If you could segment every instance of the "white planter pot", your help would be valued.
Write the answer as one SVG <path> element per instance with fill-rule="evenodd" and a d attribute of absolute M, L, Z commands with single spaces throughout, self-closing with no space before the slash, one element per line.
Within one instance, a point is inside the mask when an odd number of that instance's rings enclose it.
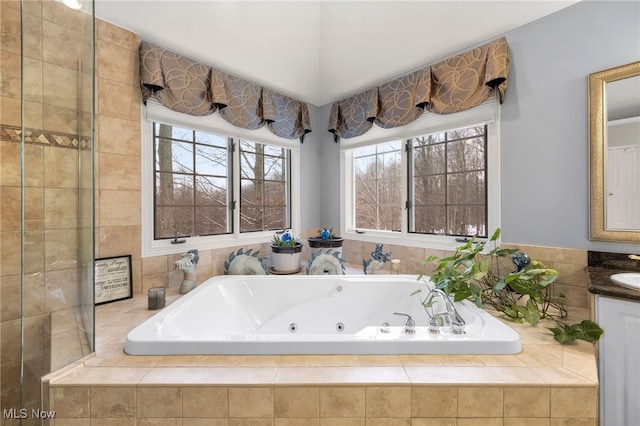
<path fill-rule="evenodd" d="M 301 257 L 302 243 L 294 247 L 280 247 L 272 246 L 272 251 L 271 260 L 272 266 L 275 271 L 285 273 L 298 271 L 301 267 L 300 261 Z"/>

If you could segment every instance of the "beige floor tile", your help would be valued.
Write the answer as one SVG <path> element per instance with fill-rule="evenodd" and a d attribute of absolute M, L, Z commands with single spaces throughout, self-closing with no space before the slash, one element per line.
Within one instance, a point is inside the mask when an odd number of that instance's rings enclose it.
<path fill-rule="evenodd" d="M 273 387 L 231 387 L 229 390 L 229 418 L 272 418 L 274 415 L 274 391 Z"/>
<path fill-rule="evenodd" d="M 485 384 L 502 383 L 502 379 L 496 376 L 491 368 L 465 367 L 404 367 L 407 375 L 412 384 L 472 384 Z"/>
<path fill-rule="evenodd" d="M 432 387 L 422 386 L 414 386 L 412 389 L 411 401 L 412 411 L 412 417 L 435 417 L 442 418 L 457 417 L 458 407 L 458 388 L 454 387 L 444 387 L 436 386 Z"/>
<path fill-rule="evenodd" d="M 183 414 L 182 405 L 182 389 L 179 387 L 137 387 L 136 396 L 137 418 L 181 418 Z"/>
<path fill-rule="evenodd" d="M 596 418 L 598 410 L 598 390 L 594 387 L 566 387 L 564 388 L 551 388 L 550 398 L 551 400 L 551 411 L 550 413 L 552 418 Z"/>
<path fill-rule="evenodd" d="M 280 385 L 291 384 L 360 384 L 364 383 L 369 384 L 408 384 L 408 380 L 403 367 L 280 367 L 277 372 L 276 383 Z"/>
<path fill-rule="evenodd" d="M 458 416 L 461 418 L 501 418 L 503 415 L 503 388 L 499 387 L 489 387 L 480 386 L 476 387 L 458 387 Z"/>
<path fill-rule="evenodd" d="M 76 369 L 60 377 L 53 377 L 49 385 L 93 385 L 97 384 L 101 386 L 134 385 L 140 382 L 144 376 L 154 370 L 151 368 L 113 367 L 85 367 Z"/>
<path fill-rule="evenodd" d="M 320 391 L 318 387 L 285 387 L 277 386 L 275 389 L 275 416 L 281 418 L 315 418 L 319 417 L 320 396 Z"/>
<path fill-rule="evenodd" d="M 515 387 L 505 388 L 504 395 L 504 417 L 513 418 L 548 418 L 550 413 L 550 388 L 546 386 L 541 386 L 537 387 Z"/>
<path fill-rule="evenodd" d="M 227 387 L 220 387 L 186 386 L 182 388 L 182 405 L 184 418 L 196 418 L 200 417 L 215 418 L 222 418 L 228 416 L 228 391 Z"/>
<path fill-rule="evenodd" d="M 371 417 L 376 418 L 405 418 L 411 416 L 411 386 L 383 386 L 381 387 L 366 387 L 366 414 L 367 418 Z"/>
<path fill-rule="evenodd" d="M 412 421 L 411 426 L 457 426 L 457 419 L 453 418 L 413 418 Z"/>
<path fill-rule="evenodd" d="M 340 418 L 347 417 L 351 418 L 356 417 L 364 417 L 366 400 L 364 387 L 322 387 L 320 390 L 320 417 Z"/>
<path fill-rule="evenodd" d="M 90 413 L 91 417 L 130 418 L 136 416 L 136 391 L 135 387 L 97 387 L 93 386 L 91 390 L 90 405 L 91 403 Z"/>
<path fill-rule="evenodd" d="M 360 355 L 359 358 L 360 365 L 365 366 L 400 366 L 402 365 L 398 356 L 396 355 Z"/>
<path fill-rule="evenodd" d="M 398 357 L 400 361 L 403 366 L 444 366 L 440 359 L 439 355 L 399 355 Z"/>

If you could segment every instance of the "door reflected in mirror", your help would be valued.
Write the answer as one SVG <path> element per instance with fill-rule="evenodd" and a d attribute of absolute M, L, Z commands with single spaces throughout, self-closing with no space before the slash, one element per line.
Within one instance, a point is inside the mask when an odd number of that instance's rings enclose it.
<path fill-rule="evenodd" d="M 606 209 L 605 215 L 606 229 L 613 230 L 640 230 L 640 76 L 605 83 L 605 108 L 607 123 L 607 130 L 605 135 L 606 151 L 605 161 Z"/>
<path fill-rule="evenodd" d="M 590 239 L 595 240 L 630 242 L 640 242 L 640 62 L 635 62 L 630 64 L 594 73 L 589 75 L 589 140 L 590 180 Z"/>

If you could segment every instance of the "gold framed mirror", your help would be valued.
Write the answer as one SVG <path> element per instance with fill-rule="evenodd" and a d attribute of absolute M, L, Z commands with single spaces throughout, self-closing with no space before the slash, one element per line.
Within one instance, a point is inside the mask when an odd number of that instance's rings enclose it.
<path fill-rule="evenodd" d="M 590 74 L 588 80 L 590 187 L 590 239 L 617 242 L 640 242 L 640 61 Z"/>

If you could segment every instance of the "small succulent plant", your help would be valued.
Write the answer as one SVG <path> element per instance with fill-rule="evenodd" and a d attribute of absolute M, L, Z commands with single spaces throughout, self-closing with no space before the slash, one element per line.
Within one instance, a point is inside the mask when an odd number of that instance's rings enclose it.
<path fill-rule="evenodd" d="M 281 247 L 294 247 L 299 243 L 297 238 L 295 237 L 288 230 L 281 233 L 276 233 L 271 241 L 272 246 Z"/>

